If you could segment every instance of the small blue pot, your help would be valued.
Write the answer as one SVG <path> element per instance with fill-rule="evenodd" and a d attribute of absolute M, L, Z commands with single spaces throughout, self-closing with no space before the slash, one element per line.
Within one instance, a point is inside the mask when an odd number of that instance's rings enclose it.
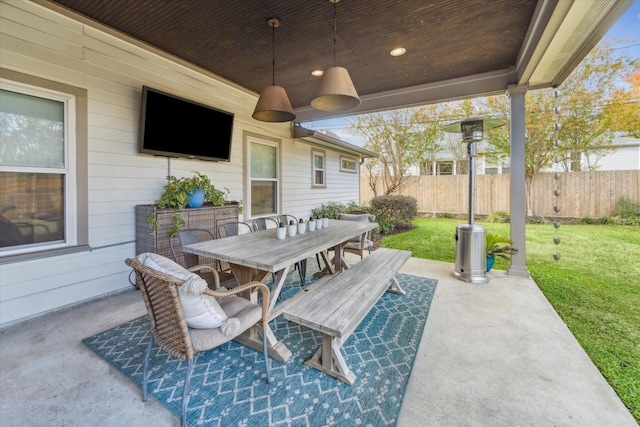
<path fill-rule="evenodd" d="M 198 208 L 202 206 L 204 202 L 205 197 L 205 193 L 204 190 L 198 189 L 196 189 L 194 193 L 187 193 L 188 199 L 187 203 L 187 207 L 192 208 Z"/>
<path fill-rule="evenodd" d="M 486 259 L 486 271 L 488 272 L 493 268 L 495 261 L 495 257 L 493 256 L 487 256 Z"/>

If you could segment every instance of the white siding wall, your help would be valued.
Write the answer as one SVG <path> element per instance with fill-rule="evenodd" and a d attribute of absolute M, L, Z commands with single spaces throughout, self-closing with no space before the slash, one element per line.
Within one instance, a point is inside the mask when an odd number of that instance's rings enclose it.
<path fill-rule="evenodd" d="M 596 163 L 598 172 L 599 171 L 630 170 L 640 170 L 640 145 L 619 146 L 612 152 L 602 157 L 591 156 L 591 164 Z M 587 163 L 585 160 L 583 163 Z"/>
<path fill-rule="evenodd" d="M 168 170 L 168 159 L 137 154 L 138 124 L 142 86 L 146 85 L 234 113 L 235 121 L 231 162 L 223 163 L 171 159 L 170 174 L 177 176 L 189 175 L 195 170 L 208 174 L 219 188 L 229 188 L 231 199 L 242 199 L 244 192 L 242 135 L 244 130 L 282 140 L 283 178 L 283 212 L 305 216 L 324 200 L 350 201 L 359 199 L 358 175 L 339 173 L 339 153 L 327 150 L 329 187 L 325 190 L 310 190 L 310 145 L 290 139 L 290 124 L 268 124 L 251 119 L 257 96 L 208 75 L 30 2 L 22 0 L 1 0 L 0 5 L 0 67 L 82 88 L 88 90 L 88 142 L 89 240 L 92 251 L 0 265 L 0 324 L 4 324 L 91 298 L 129 288 L 129 271 L 122 260 L 135 254 L 134 209 L 135 204 L 151 203 L 160 196 Z"/>
<path fill-rule="evenodd" d="M 340 153 L 333 151 L 321 146 L 313 146 L 298 140 L 288 140 L 284 145 L 282 160 L 283 176 L 282 191 L 283 195 L 282 212 L 299 217 L 308 218 L 312 209 L 318 207 L 323 203 L 330 201 L 342 203 L 359 202 L 359 174 L 340 172 Z M 320 188 L 312 188 L 311 155 L 312 148 L 326 152 L 326 187 Z"/>

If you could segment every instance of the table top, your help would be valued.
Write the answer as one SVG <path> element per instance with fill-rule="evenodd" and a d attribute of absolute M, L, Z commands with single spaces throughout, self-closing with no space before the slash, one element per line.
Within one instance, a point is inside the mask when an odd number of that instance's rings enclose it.
<path fill-rule="evenodd" d="M 275 228 L 183 246 L 185 252 L 218 259 L 223 262 L 227 262 L 264 271 L 276 272 L 297 262 L 312 256 L 320 252 L 336 246 L 354 237 L 362 234 L 377 227 L 377 223 L 337 220 L 329 220 L 329 227 L 311 232 L 307 230 L 303 235 L 298 233 L 293 237 L 288 236 L 281 240 L 277 239 Z"/>

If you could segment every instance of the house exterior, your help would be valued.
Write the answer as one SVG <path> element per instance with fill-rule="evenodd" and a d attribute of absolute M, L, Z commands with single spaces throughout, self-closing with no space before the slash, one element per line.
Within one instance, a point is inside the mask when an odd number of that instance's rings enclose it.
<path fill-rule="evenodd" d="M 260 215 L 285 214 L 309 217 L 312 209 L 327 201 L 346 202 L 359 201 L 359 163 L 361 158 L 375 156 L 372 152 L 336 139 L 297 128 L 288 123 L 263 123 L 251 118 L 258 95 L 223 79 L 143 45 L 72 19 L 32 2 L 0 1 L 0 13 L 3 23 L 0 32 L 0 88 L 4 97 L 0 109 L 0 115 L 33 116 L 55 125 L 46 129 L 58 143 L 36 148 L 26 163 L 6 161 L 21 158 L 20 152 L 24 147 L 3 133 L 0 143 L 0 206 L 4 227 L 20 221 L 33 229 L 46 227 L 55 237 L 27 244 L 4 243 L 0 250 L 0 324 L 4 325 L 96 297 L 128 289 L 130 270 L 124 263 L 124 259 L 135 255 L 135 205 L 152 203 L 160 197 L 167 176 L 191 176 L 194 170 L 208 175 L 218 189 L 228 189 L 228 199 L 244 201 L 240 220 L 248 221 L 257 216 L 251 192 L 262 176 L 252 175 L 252 165 L 265 165 L 273 173 L 268 177 L 274 210 Z M 230 162 L 217 162 L 151 156 L 138 152 L 142 86 L 147 86 L 234 114 Z M 25 202 L 26 189 L 32 198 Z"/>
<path fill-rule="evenodd" d="M 605 148 L 602 153 L 586 155 L 582 154 L 582 170 L 588 170 L 595 165 L 595 170 L 604 171 L 640 170 L 640 139 L 636 138 L 620 136 L 616 136 L 612 141 L 610 146 Z"/>
<path fill-rule="evenodd" d="M 587 155 L 582 154 L 581 159 L 582 166 L 580 170 L 614 171 L 633 170 L 640 170 L 640 139 L 630 137 L 616 136 L 610 146 L 603 148 L 601 152 Z M 450 175 L 467 174 L 468 165 L 468 159 L 457 160 L 453 154 L 445 150 L 436 154 L 434 159 L 428 162 L 423 162 L 419 168 L 413 168 L 409 171 L 415 175 Z M 480 175 L 487 174 L 497 174 L 510 173 L 510 159 L 506 157 L 498 161 L 488 161 L 485 154 L 486 142 L 478 144 L 478 154 L 476 158 L 476 173 Z M 547 170 L 551 172 L 558 171 L 565 171 L 565 166 L 560 163 Z"/>

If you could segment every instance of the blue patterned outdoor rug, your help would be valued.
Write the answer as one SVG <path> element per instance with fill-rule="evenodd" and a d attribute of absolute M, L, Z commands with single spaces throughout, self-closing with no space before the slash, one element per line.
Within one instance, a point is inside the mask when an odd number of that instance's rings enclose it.
<path fill-rule="evenodd" d="M 303 426 L 307 427 L 330 426 L 396 426 L 405 391 L 422 335 L 437 281 L 399 273 L 396 277 L 407 296 L 385 293 L 356 330 L 342 346 L 345 361 L 358 378 L 353 386 L 349 386 L 330 376 L 302 364 L 321 345 L 321 334 L 287 321 L 282 316 L 270 323 L 277 338 L 285 343 L 294 355 L 286 364 L 270 359 L 272 382 L 267 385 L 262 353 L 233 342 L 196 355 L 187 412 L 187 422 L 194 426 Z M 140 387 L 145 353 L 150 334 L 147 316 L 143 316 L 84 340 L 84 343 Z M 153 347 L 150 362 L 149 394 L 179 417 L 183 385 L 187 364 Z M 283 299 L 300 290 L 298 273 L 291 271 L 283 289 Z M 309 258 L 309 268 L 316 260 Z M 307 275 L 312 278 L 312 270 Z"/>

